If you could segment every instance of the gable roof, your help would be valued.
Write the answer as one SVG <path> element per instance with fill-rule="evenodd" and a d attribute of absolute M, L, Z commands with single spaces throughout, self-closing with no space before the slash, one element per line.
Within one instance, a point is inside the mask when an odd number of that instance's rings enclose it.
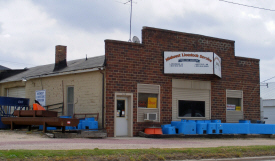
<path fill-rule="evenodd" d="M 62 75 L 76 73 L 86 72 L 96 70 L 98 70 L 98 68 L 104 67 L 105 58 L 104 54 L 103 56 L 99 56 L 86 59 L 81 59 L 69 61 L 67 63 L 67 67 L 57 71 L 53 71 L 54 69 L 55 64 L 44 65 L 40 66 L 33 67 L 21 73 L 11 76 L 0 81 L 0 83 L 10 82 L 17 81 L 21 81 L 23 78 L 28 80 L 29 79 L 43 77 L 48 77 L 58 75 Z"/>
<path fill-rule="evenodd" d="M 6 70 L 10 70 L 10 68 L 5 67 L 1 65 L 0 66 L 0 71 Z"/>

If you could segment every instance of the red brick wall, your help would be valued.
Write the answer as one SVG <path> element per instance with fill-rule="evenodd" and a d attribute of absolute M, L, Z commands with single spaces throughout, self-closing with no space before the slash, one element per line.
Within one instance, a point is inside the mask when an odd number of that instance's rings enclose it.
<path fill-rule="evenodd" d="M 67 52 L 67 48 L 66 46 L 58 45 L 56 46 L 55 55 L 55 64 L 54 71 L 60 70 L 61 69 L 65 67 L 67 67 L 67 62 L 66 58 Z"/>
<path fill-rule="evenodd" d="M 133 129 L 134 135 L 138 135 L 138 131 L 144 130 L 144 127 L 150 126 L 150 123 L 137 123 L 137 83 L 150 84 L 156 84 L 161 86 L 160 101 L 160 116 L 161 122 L 158 124 L 166 124 L 172 122 L 172 78 L 211 81 L 211 119 L 220 119 L 225 123 L 226 115 L 226 89 L 239 90 L 243 90 L 244 97 L 243 98 L 244 115 L 245 119 L 260 119 L 260 105 L 259 74 L 259 60 L 247 58 L 235 57 L 234 48 L 234 41 L 193 34 L 184 33 L 160 29 L 145 27 L 142 31 L 142 44 L 137 44 L 129 42 L 125 42 L 112 40 L 105 40 L 106 72 L 106 124 L 107 132 L 110 137 L 114 135 L 114 93 L 117 92 L 133 93 L 134 99 L 133 106 Z M 215 52 L 222 60 L 222 78 L 212 75 L 183 74 L 171 75 L 163 74 L 163 51 L 179 51 L 202 52 Z"/>
<path fill-rule="evenodd" d="M 62 61 L 66 60 L 67 51 L 67 47 L 65 46 L 57 45 L 55 51 L 55 64 L 57 64 Z"/>

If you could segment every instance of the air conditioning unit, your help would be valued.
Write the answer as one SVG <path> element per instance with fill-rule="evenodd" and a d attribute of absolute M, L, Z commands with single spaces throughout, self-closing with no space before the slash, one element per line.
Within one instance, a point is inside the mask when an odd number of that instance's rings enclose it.
<path fill-rule="evenodd" d="M 157 113 L 145 113 L 144 116 L 144 120 L 155 121 L 157 120 Z"/>

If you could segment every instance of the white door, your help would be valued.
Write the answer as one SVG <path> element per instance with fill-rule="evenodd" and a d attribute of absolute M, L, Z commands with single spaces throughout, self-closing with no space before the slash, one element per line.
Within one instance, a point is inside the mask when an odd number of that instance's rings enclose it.
<path fill-rule="evenodd" d="M 266 122 L 264 123 L 269 124 L 275 124 L 275 107 L 264 107 L 264 118 L 268 118 L 263 120 Z"/>
<path fill-rule="evenodd" d="M 115 128 L 116 136 L 128 136 L 128 107 L 127 98 L 119 97 L 118 97 L 116 101 L 116 113 Z"/>

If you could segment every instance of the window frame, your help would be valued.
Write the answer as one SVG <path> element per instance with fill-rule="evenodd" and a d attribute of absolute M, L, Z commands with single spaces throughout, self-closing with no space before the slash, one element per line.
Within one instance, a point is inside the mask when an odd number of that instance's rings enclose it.
<path fill-rule="evenodd" d="M 136 101 L 137 114 L 137 122 L 147 122 L 144 119 L 144 114 L 147 113 L 157 113 L 157 118 L 158 118 L 156 122 L 160 122 L 160 107 L 161 109 L 160 100 L 160 85 L 152 84 L 143 84 L 137 83 Z M 138 103 L 139 97 L 139 93 L 156 94 L 157 94 L 157 108 L 139 108 Z"/>
<path fill-rule="evenodd" d="M 236 109 L 235 110 L 227 110 L 228 100 L 228 98 L 236 99 L 240 99 L 241 108 L 240 112 L 243 112 L 243 91 L 241 90 L 231 90 L 227 89 L 226 92 L 226 111 L 236 111 Z M 235 109 L 236 107 L 236 106 L 235 104 Z M 237 94 L 234 94 L 235 93 Z"/>

